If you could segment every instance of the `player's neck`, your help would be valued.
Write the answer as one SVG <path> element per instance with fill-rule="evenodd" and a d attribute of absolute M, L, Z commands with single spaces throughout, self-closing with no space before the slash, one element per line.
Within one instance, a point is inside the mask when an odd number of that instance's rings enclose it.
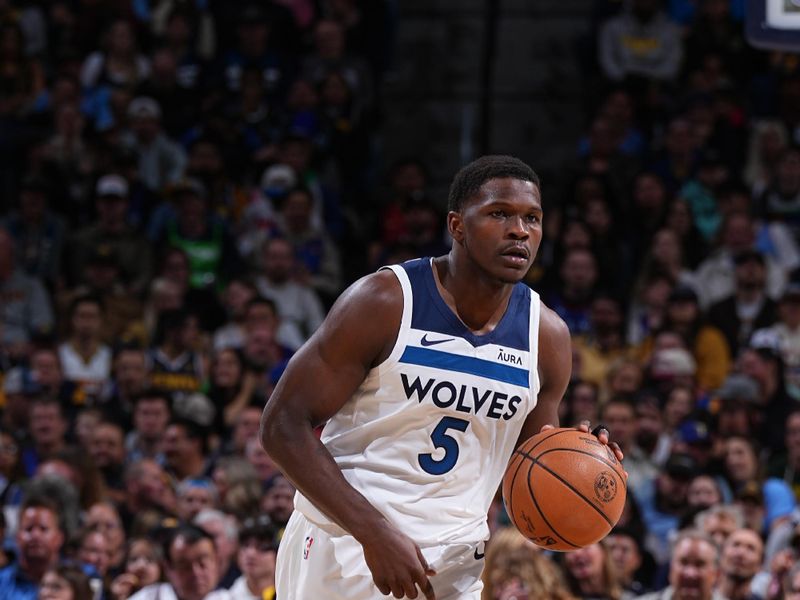
<path fill-rule="evenodd" d="M 459 265 L 449 254 L 434 260 L 433 267 L 433 276 L 440 295 L 453 312 L 474 334 L 485 334 L 491 332 L 503 317 L 514 285 L 489 282 L 478 274 L 472 273 L 467 265 Z"/>

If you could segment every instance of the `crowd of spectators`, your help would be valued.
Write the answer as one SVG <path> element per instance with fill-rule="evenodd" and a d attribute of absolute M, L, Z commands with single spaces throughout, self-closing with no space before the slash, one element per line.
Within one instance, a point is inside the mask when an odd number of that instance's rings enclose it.
<path fill-rule="evenodd" d="M 385 169 L 377 150 L 382 112 L 381 84 L 391 63 L 396 16 L 389 0 L 130 0 L 0 0 L 0 540 L 0 599 L 273 598 L 275 553 L 293 505 L 293 489 L 257 441 L 261 410 L 289 358 L 318 327 L 336 296 L 355 278 L 389 262 L 447 252 L 442 203 L 432 196 L 429 167 L 417 157 L 400 158 Z M 568 164 L 544 177 L 545 237 L 527 281 L 568 324 L 573 337 L 573 379 L 562 404 L 562 423 L 603 422 L 625 454 L 629 496 L 621 522 L 604 542 L 561 556 L 539 551 L 508 526 L 499 495 L 490 517 L 494 535 L 487 547 L 484 598 L 677 598 L 796 598 L 800 590 L 800 177 L 800 62 L 794 54 L 754 50 L 744 39 L 740 0 L 595 0 L 583 66 L 585 132 Z"/>

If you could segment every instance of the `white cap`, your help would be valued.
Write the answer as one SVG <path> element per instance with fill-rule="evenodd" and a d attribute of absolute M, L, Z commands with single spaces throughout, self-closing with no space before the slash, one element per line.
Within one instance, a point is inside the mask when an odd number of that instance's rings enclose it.
<path fill-rule="evenodd" d="M 129 189 L 127 181 L 122 176 L 111 174 L 101 177 L 98 181 L 96 187 L 96 194 L 98 197 L 107 196 L 128 197 Z"/>
<path fill-rule="evenodd" d="M 160 119 L 161 115 L 161 110 L 157 101 L 149 97 L 136 97 L 130 103 L 127 112 L 128 117 L 132 119 L 141 119 L 145 118 Z"/>
<path fill-rule="evenodd" d="M 297 179 L 295 172 L 290 166 L 283 164 L 277 164 L 267 168 L 263 173 L 260 182 L 262 190 L 279 191 L 284 193 L 287 192 L 296 185 Z"/>

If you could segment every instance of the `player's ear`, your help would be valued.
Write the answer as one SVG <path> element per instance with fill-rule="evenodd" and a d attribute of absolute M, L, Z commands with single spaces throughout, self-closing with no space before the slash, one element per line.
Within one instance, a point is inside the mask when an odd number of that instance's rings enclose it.
<path fill-rule="evenodd" d="M 460 243 L 464 239 L 463 228 L 463 220 L 462 216 L 459 212 L 449 211 L 447 217 L 447 222 L 448 230 L 453 240 Z"/>

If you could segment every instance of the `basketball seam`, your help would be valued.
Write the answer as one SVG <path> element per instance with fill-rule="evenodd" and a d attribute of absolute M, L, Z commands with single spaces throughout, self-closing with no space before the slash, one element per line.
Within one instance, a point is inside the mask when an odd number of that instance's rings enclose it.
<path fill-rule="evenodd" d="M 625 480 L 617 471 L 617 465 L 598 455 L 597 454 L 576 448 L 568 448 L 551 448 L 542 452 L 537 456 L 543 456 L 551 452 L 558 451 L 563 451 L 580 453 L 591 457 L 603 463 L 613 469 L 615 473 L 622 483 L 626 491 L 627 487 Z"/>
<path fill-rule="evenodd" d="M 518 447 L 514 451 L 510 460 L 513 460 L 514 456 L 518 454 L 521 458 L 520 462 L 513 475 L 511 483 L 509 487 L 510 491 L 510 497 L 508 500 L 507 512 L 517 528 L 519 529 L 519 525 L 514 515 L 513 508 L 513 491 L 516 478 L 522 466 L 525 462 L 527 455 L 520 451 Z M 535 444 L 532 449 L 547 440 L 553 437 L 570 430 L 565 429 L 563 430 L 557 430 Z"/>
<path fill-rule="evenodd" d="M 550 468 L 543 464 L 536 458 L 528 456 L 528 457 L 533 463 L 538 465 L 564 484 L 568 488 L 581 498 L 599 514 L 612 528 L 614 525 L 608 517 L 586 496 Z M 539 456 L 541 456 L 551 451 L 546 451 Z M 593 456 L 590 452 L 586 454 Z M 531 489 L 531 494 L 533 493 Z"/>
<path fill-rule="evenodd" d="M 527 484 L 530 496 L 536 508 L 545 524 L 547 525 L 553 534 L 567 544 L 575 548 L 580 548 L 581 546 L 570 541 L 558 532 L 551 524 L 543 512 L 534 493 L 531 483 L 531 471 L 539 462 L 529 456 L 528 457 L 531 463 L 529 469 L 527 479 Z"/>

